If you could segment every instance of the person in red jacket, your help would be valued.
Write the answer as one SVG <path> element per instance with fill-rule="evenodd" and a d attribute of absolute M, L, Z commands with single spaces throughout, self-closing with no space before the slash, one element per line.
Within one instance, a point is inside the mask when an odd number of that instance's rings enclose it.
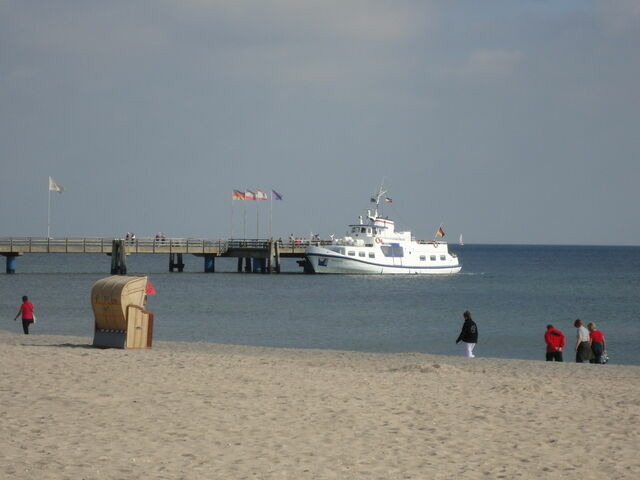
<path fill-rule="evenodd" d="M 21 315 L 24 334 L 29 334 L 29 328 L 30 324 L 35 323 L 36 318 L 34 312 L 34 305 L 29 301 L 27 296 L 22 296 L 22 303 L 14 321 Z"/>
<path fill-rule="evenodd" d="M 563 362 L 563 349 L 566 343 L 565 335 L 559 330 L 554 328 L 553 325 L 549 324 L 545 333 L 544 338 L 547 346 L 546 355 L 546 361 L 554 361 Z"/>
<path fill-rule="evenodd" d="M 602 364 L 607 363 L 606 345 L 606 341 L 604 335 L 601 331 L 596 328 L 596 324 L 594 322 L 590 322 L 587 324 L 587 328 L 589 331 L 591 342 L 591 347 L 594 354 L 594 359 L 589 362 L 594 363 Z"/>

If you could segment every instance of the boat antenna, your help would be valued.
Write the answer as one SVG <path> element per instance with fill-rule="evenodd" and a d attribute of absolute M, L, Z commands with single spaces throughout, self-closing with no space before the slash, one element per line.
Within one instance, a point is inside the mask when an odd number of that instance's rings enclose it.
<path fill-rule="evenodd" d="M 378 208 L 379 207 L 381 198 L 386 195 L 386 189 L 385 191 L 383 185 L 384 179 L 380 186 L 378 192 L 375 196 L 371 198 L 371 202 L 375 203 L 376 205 L 375 211 L 374 213 L 374 217 L 377 218 L 379 217 Z"/>

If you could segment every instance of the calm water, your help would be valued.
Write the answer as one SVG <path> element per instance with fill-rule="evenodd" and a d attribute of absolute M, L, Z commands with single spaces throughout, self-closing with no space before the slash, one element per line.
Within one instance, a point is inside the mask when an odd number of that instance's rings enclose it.
<path fill-rule="evenodd" d="M 564 360 L 571 360 L 575 317 L 596 322 L 606 336 L 611 363 L 640 364 L 639 327 L 640 247 L 450 246 L 462 258 L 463 270 L 459 275 L 438 277 L 324 276 L 302 275 L 294 261 L 287 264 L 288 275 L 234 274 L 235 260 L 217 260 L 216 269 L 230 273 L 204 274 L 202 258 L 185 256 L 186 272 L 168 273 L 168 256 L 135 255 L 128 258 L 129 274 L 149 274 L 158 294 L 150 299 L 148 308 L 155 312 L 154 340 L 183 341 L 207 341 L 232 344 L 388 352 L 420 352 L 438 354 L 459 354 L 454 342 L 462 323 L 462 311 L 469 309 L 479 326 L 480 338 L 476 351 L 478 356 L 536 359 L 544 359 L 543 333 L 548 322 L 566 332 L 570 346 Z M 21 332 L 21 324 L 12 320 L 23 294 L 28 294 L 36 306 L 39 321 L 32 333 L 93 336 L 93 319 L 89 296 L 94 281 L 109 275 L 110 258 L 103 255 L 30 255 L 18 258 L 16 275 L 0 274 L 0 328 Z"/>

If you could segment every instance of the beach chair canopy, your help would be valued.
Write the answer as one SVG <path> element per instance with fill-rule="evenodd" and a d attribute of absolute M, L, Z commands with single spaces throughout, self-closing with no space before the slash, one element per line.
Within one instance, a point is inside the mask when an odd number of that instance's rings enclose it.
<path fill-rule="evenodd" d="M 111 276 L 97 281 L 92 288 L 91 293 L 91 301 L 95 319 L 95 325 L 96 329 L 104 329 L 125 330 L 127 327 L 127 307 L 131 305 L 143 307 L 147 283 L 147 276 Z"/>

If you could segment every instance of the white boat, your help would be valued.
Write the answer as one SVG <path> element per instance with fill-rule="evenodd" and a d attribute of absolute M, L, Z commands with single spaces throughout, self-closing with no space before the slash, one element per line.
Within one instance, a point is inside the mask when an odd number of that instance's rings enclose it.
<path fill-rule="evenodd" d="M 333 239 L 330 244 L 318 244 L 308 246 L 305 251 L 306 261 L 306 270 L 315 273 L 350 274 L 449 274 L 458 273 L 462 267 L 456 255 L 449 252 L 447 243 L 438 241 L 418 241 L 412 236 L 410 231 L 396 231 L 394 222 L 387 217 L 382 217 L 379 213 L 380 202 L 387 192 L 380 188 L 379 193 L 370 200 L 376 204 L 374 211 L 368 210 L 366 222 L 361 215 L 358 224 L 349 225 L 350 229 L 346 236 Z M 437 231 L 445 235 L 440 227 Z"/>

